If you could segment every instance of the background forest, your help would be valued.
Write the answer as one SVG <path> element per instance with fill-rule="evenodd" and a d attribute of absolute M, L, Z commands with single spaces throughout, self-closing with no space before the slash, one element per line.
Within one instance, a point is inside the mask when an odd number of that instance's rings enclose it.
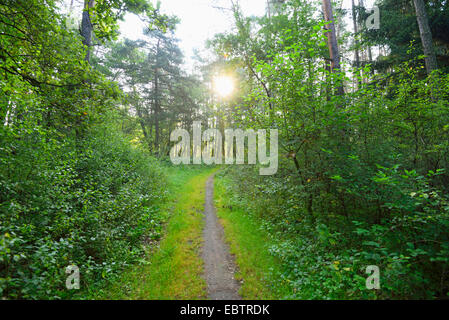
<path fill-rule="evenodd" d="M 84 9 L 77 18 L 64 11 L 60 0 L 0 0 L 0 296 L 5 299 L 57 299 L 89 297 L 89 293 L 65 290 L 66 266 L 74 263 L 80 266 L 83 284 L 90 292 L 99 290 L 129 266 L 140 264 L 150 244 L 161 239 L 168 216 L 165 209 L 171 196 L 170 132 L 178 128 L 192 129 L 193 120 L 220 129 L 279 129 L 280 167 L 276 176 L 262 177 L 255 166 L 226 166 L 219 172 L 220 186 L 227 195 L 224 206 L 249 217 L 270 240 L 267 249 L 280 267 L 266 272 L 267 286 L 285 285 L 275 298 L 284 299 L 442 299 L 449 295 L 449 15 L 448 0 L 377 0 L 380 16 L 379 28 L 368 28 L 373 13 L 362 0 L 350 2 L 351 10 L 342 9 L 342 1 L 285 0 L 268 2 L 265 16 L 245 16 L 237 1 L 227 2 L 235 26 L 209 40 L 210 57 L 198 57 L 195 72 L 186 72 L 176 34 L 178 18 L 164 14 L 164 1 L 154 3 L 144 0 L 83 0 Z M 147 25 L 142 40 L 120 39 L 118 24 L 127 13 L 137 14 Z M 220 97 L 212 91 L 216 75 L 225 75 L 234 80 L 236 89 L 229 97 Z M 382 279 L 382 290 L 365 290 L 366 266 L 379 266 Z"/>

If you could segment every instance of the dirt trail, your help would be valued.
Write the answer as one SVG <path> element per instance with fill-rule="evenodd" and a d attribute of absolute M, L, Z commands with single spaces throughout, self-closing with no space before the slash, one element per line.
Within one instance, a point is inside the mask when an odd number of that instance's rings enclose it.
<path fill-rule="evenodd" d="M 213 200 L 214 188 L 214 175 L 207 180 L 206 190 L 205 213 L 204 243 L 202 255 L 205 266 L 205 278 L 207 285 L 208 298 L 211 300 L 242 300 L 238 293 L 240 285 L 235 279 L 234 275 L 236 268 L 233 258 L 230 254 L 228 246 L 224 243 L 224 230 L 217 217 Z"/>

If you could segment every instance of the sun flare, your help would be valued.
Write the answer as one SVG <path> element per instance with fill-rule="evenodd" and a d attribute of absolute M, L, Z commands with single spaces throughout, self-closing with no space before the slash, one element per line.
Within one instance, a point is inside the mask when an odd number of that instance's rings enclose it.
<path fill-rule="evenodd" d="M 214 90 L 218 95 L 222 97 L 226 97 L 230 95 L 234 92 L 235 87 L 234 82 L 232 78 L 228 76 L 218 76 L 214 78 L 213 83 Z"/>

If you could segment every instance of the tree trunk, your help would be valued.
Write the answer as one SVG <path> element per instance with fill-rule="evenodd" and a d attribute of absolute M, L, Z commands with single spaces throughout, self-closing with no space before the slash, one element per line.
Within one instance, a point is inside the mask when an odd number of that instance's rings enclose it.
<path fill-rule="evenodd" d="M 358 37 L 357 39 L 358 33 L 358 29 L 357 14 L 355 6 L 355 2 L 356 1 L 352 0 L 352 14 L 353 18 L 354 34 L 355 54 L 355 66 L 358 70 L 360 67 L 360 61 L 359 44 Z M 360 86 L 360 79 L 357 79 L 357 82 Z M 360 71 L 357 71 L 357 75 L 360 76 Z"/>
<path fill-rule="evenodd" d="M 145 140 L 147 142 L 150 152 L 152 149 L 151 140 L 146 127 L 146 122 L 140 109 L 140 107 L 136 106 L 137 113 L 138 117 L 138 120 L 142 130 Z"/>
<path fill-rule="evenodd" d="M 157 44 L 156 53 L 156 62 L 154 80 L 154 109 L 155 131 L 155 150 L 158 154 L 159 151 L 160 139 L 160 132 L 159 115 L 160 111 L 159 90 L 159 59 L 160 43 L 160 39 L 159 39 Z"/>
<path fill-rule="evenodd" d="M 373 62 L 372 50 L 370 45 L 369 44 L 366 48 L 368 56 L 368 64 L 372 64 Z M 359 6 L 362 6 L 360 7 L 365 8 L 364 0 L 359 0 Z M 374 71 L 372 67 L 371 69 L 370 72 L 373 76 L 374 75 Z"/>
<path fill-rule="evenodd" d="M 413 0 L 414 2 L 420 33 L 421 38 L 424 52 L 425 56 L 426 56 L 425 61 L 427 72 L 427 74 L 431 74 L 435 70 L 438 68 L 437 63 L 435 52 L 433 44 L 432 34 L 430 28 L 427 14 L 424 2 L 423 0 Z"/>
<path fill-rule="evenodd" d="M 327 34 L 329 51 L 331 64 L 331 72 L 336 73 L 340 72 L 341 68 L 340 61 L 340 57 L 337 39 L 333 13 L 332 6 L 330 0 L 323 0 L 323 8 L 324 18 L 326 22 L 330 22 L 326 25 L 326 29 L 328 30 Z M 344 95 L 344 89 L 341 81 L 337 86 L 337 90 L 336 95 Z"/>
<path fill-rule="evenodd" d="M 87 52 L 85 58 L 85 60 L 89 63 L 90 63 L 90 59 L 92 43 L 93 33 L 93 25 L 91 21 L 91 11 L 94 7 L 95 5 L 95 0 L 85 0 L 84 3 L 84 8 L 82 16 L 81 29 L 81 34 L 83 38 L 83 43 L 87 48 Z"/>
<path fill-rule="evenodd" d="M 159 92 L 158 69 L 156 67 L 155 74 L 155 82 L 154 84 L 155 88 L 154 109 L 155 129 L 155 148 L 156 152 L 158 152 L 160 136 L 159 131 L 160 133 L 159 118 L 159 96 L 158 98 Z"/>

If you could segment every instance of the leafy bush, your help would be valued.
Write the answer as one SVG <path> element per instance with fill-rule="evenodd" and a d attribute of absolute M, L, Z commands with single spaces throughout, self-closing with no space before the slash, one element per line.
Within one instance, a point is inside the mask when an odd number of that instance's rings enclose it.
<path fill-rule="evenodd" d="M 0 157 L 0 295 L 7 298 L 53 299 L 70 297 L 72 293 L 65 289 L 65 267 L 74 264 L 80 268 L 82 287 L 88 286 L 99 280 L 113 275 L 127 265 L 138 260 L 143 251 L 143 242 L 159 239 L 163 218 L 158 209 L 166 191 L 164 174 L 156 162 L 144 152 L 132 147 L 118 132 L 102 126 L 92 130 L 84 139 L 54 139 L 56 133 L 37 128 L 19 133 L 9 127 L 2 127 L 2 148 Z"/>
<path fill-rule="evenodd" d="M 310 217 L 298 194 L 302 190 L 291 177 L 280 176 L 267 178 L 258 177 L 252 169 L 240 167 L 230 168 L 224 174 L 234 180 L 228 192 L 232 197 L 232 206 L 240 207 L 260 221 L 261 228 L 271 235 L 273 242 L 269 252 L 279 259 L 283 272 L 273 277 L 292 284 L 295 293 L 284 298 L 291 299 L 358 299 L 431 298 L 445 296 L 449 285 L 446 273 L 449 251 L 449 197 L 431 185 L 431 180 L 442 174 L 442 170 L 431 172 L 426 176 L 420 176 L 414 171 L 400 170 L 398 166 L 390 169 L 382 168 L 372 179 L 384 193 L 390 195 L 382 206 L 388 213 L 377 223 L 362 211 L 350 213 L 351 220 L 334 212 L 323 214 L 316 213 L 314 218 Z M 371 291 L 366 289 L 366 268 L 372 265 L 378 266 L 381 271 L 381 291 Z"/>
<path fill-rule="evenodd" d="M 279 126 L 281 144 L 289 154 L 281 161 L 278 175 L 271 177 L 259 177 L 256 171 L 243 167 L 229 169 L 228 173 L 234 181 L 232 192 L 238 194 L 233 201 L 261 219 L 261 226 L 272 235 L 275 243 L 270 251 L 281 260 L 284 267 L 283 279 L 294 284 L 297 293 L 290 298 L 312 299 L 317 298 L 375 298 L 384 299 L 413 298 L 417 299 L 446 297 L 449 292 L 449 280 L 447 269 L 449 252 L 448 139 L 448 94 L 449 76 L 436 73 L 428 78 L 420 79 L 416 70 L 407 62 L 395 76 L 397 81 L 379 84 L 375 82 L 345 96 L 347 108 L 338 108 L 340 101 L 314 101 L 314 111 L 323 125 L 311 135 L 307 130 L 315 130 L 312 115 L 296 122 L 298 128 Z M 365 288 L 366 267 L 373 265 L 381 267 L 381 291 L 370 291 Z M 298 105 L 296 109 L 306 113 L 309 109 Z M 334 131 L 343 124 L 344 131 Z M 328 113 L 329 104 L 333 110 Z"/>

